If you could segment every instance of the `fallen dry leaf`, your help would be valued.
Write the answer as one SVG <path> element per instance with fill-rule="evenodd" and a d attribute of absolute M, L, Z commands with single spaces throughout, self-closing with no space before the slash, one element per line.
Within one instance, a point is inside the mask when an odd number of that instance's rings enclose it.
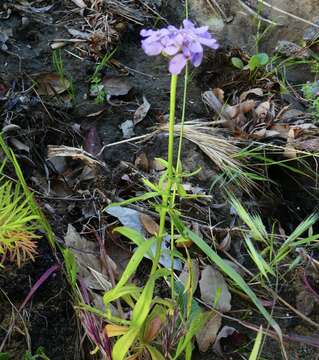
<path fill-rule="evenodd" d="M 212 346 L 216 340 L 217 334 L 221 326 L 222 320 L 222 316 L 217 313 L 213 311 L 209 311 L 211 312 L 206 312 L 206 318 L 209 318 L 208 319 L 206 323 L 196 335 L 196 339 L 200 352 L 205 352 L 209 350 L 210 346 Z"/>
<path fill-rule="evenodd" d="M 242 101 L 246 100 L 247 96 L 251 94 L 261 97 L 263 96 L 263 90 L 260 88 L 255 88 L 251 89 L 242 93 L 240 96 L 240 102 L 244 102 Z"/>
<path fill-rule="evenodd" d="M 28 153 L 30 152 L 30 150 L 29 146 L 26 145 L 16 138 L 10 138 L 10 143 L 17 149 L 21 151 L 24 151 Z"/>
<path fill-rule="evenodd" d="M 123 138 L 126 139 L 133 137 L 135 135 L 134 130 L 134 124 L 132 120 L 126 120 L 119 126 L 122 131 L 123 135 Z"/>
<path fill-rule="evenodd" d="M 88 241 L 85 237 L 81 236 L 71 224 L 68 224 L 67 232 L 64 238 L 66 247 L 70 248 L 75 258 L 77 264 L 79 276 L 82 278 L 84 283 L 87 288 L 99 290 L 104 290 L 100 283 L 92 273 L 89 268 L 93 269 L 98 273 L 102 274 L 102 268 L 97 247 L 95 243 L 91 241 Z"/>
<path fill-rule="evenodd" d="M 132 86 L 126 77 L 120 76 L 105 76 L 103 79 L 103 85 L 106 92 L 109 97 L 114 96 L 123 96 L 128 94 L 128 93 L 132 88 Z"/>
<path fill-rule="evenodd" d="M 310 291 L 304 290 L 303 290 L 299 292 L 296 297 L 296 306 L 299 311 L 305 315 L 308 316 L 311 314 L 314 308 L 315 303 L 315 299 L 313 295 L 308 292 Z"/>
<path fill-rule="evenodd" d="M 231 336 L 235 333 L 239 333 L 238 332 L 235 328 L 228 326 L 224 326 L 219 333 L 217 337 L 213 346 L 214 351 L 216 351 L 219 355 L 223 356 L 224 354 L 224 353 L 221 342 L 222 339 L 225 339 Z"/>
<path fill-rule="evenodd" d="M 140 216 L 141 223 L 142 223 L 145 229 L 149 234 L 153 235 L 157 235 L 159 232 L 159 226 L 149 215 L 142 213 Z"/>
<path fill-rule="evenodd" d="M 207 265 L 204 269 L 201 274 L 201 279 L 199 283 L 201 294 L 201 299 L 206 303 L 214 307 L 218 310 L 222 312 L 227 312 L 231 310 L 231 295 L 228 289 L 227 284 L 222 274 L 217 270 L 213 266 Z"/>
<path fill-rule="evenodd" d="M 271 102 L 267 101 L 259 104 L 258 106 L 255 110 L 255 112 L 259 121 L 264 121 L 267 117 L 270 110 L 270 103 Z"/>
<path fill-rule="evenodd" d="M 62 79 L 58 74 L 54 73 L 43 73 L 45 74 L 40 74 L 35 77 L 35 80 L 37 84 L 37 91 L 39 95 L 49 96 L 53 96 L 64 92 L 69 89 L 71 84 L 68 80 L 64 78 Z"/>
<path fill-rule="evenodd" d="M 82 9 L 86 8 L 87 6 L 83 0 L 71 0 L 73 3 Z"/>
<path fill-rule="evenodd" d="M 146 97 L 143 97 L 143 104 L 140 105 L 137 109 L 134 114 L 133 121 L 134 125 L 138 124 L 139 123 L 145 118 L 147 114 L 150 109 L 151 104 L 147 101 Z"/>
<path fill-rule="evenodd" d="M 145 153 L 142 153 L 138 155 L 134 163 L 137 168 L 143 171 L 148 172 L 149 170 L 149 161 Z"/>
<path fill-rule="evenodd" d="M 100 151 L 102 148 L 102 146 L 100 138 L 96 127 L 94 126 L 93 126 L 87 130 L 85 136 L 83 147 L 85 151 L 93 155 L 97 155 Z"/>

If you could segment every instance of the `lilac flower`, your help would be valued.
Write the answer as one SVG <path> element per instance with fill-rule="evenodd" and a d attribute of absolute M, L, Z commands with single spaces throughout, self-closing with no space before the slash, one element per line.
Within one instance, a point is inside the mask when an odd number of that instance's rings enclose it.
<path fill-rule="evenodd" d="M 152 56 L 163 54 L 172 57 L 169 64 L 169 71 L 173 74 L 179 74 L 185 66 L 188 59 L 196 68 L 201 64 L 203 57 L 203 45 L 207 46 L 213 49 L 217 49 L 219 46 L 216 39 L 214 39 L 208 31 L 208 27 L 206 26 L 196 28 L 194 24 L 189 20 L 184 20 L 183 25 L 179 30 L 175 26 L 169 25 L 168 27 L 157 30 L 148 30 L 144 29 L 141 31 L 141 35 L 144 39 L 142 41 L 142 47 L 147 55 Z"/>

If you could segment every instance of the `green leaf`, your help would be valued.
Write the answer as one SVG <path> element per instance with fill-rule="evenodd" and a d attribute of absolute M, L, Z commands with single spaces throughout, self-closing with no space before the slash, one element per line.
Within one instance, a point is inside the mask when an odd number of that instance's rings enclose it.
<path fill-rule="evenodd" d="M 206 314 L 201 311 L 200 309 L 192 319 L 190 323 L 189 327 L 185 336 L 181 338 L 178 344 L 177 348 L 176 353 L 173 359 L 176 360 L 182 353 L 186 348 L 189 354 L 190 349 L 189 346 L 190 342 L 191 344 L 192 339 L 200 330 L 205 324 L 208 319 L 207 318 Z"/>
<path fill-rule="evenodd" d="M 116 288 L 119 288 L 126 284 L 126 283 L 129 279 L 135 272 L 137 268 L 147 252 L 150 250 L 151 246 L 155 243 L 156 239 L 155 238 L 153 239 L 149 239 L 140 244 L 137 248 L 126 267 L 121 277 L 116 286 Z"/>
<path fill-rule="evenodd" d="M 269 56 L 265 53 L 260 53 L 256 54 L 256 56 L 258 59 L 260 66 L 264 66 L 268 64 L 269 62 Z"/>
<path fill-rule="evenodd" d="M 236 57 L 232 57 L 231 60 L 233 66 L 241 70 L 243 70 L 244 66 L 244 64 L 242 60 L 240 58 Z"/>
<path fill-rule="evenodd" d="M 9 354 L 7 353 L 1 352 L 0 355 L 0 360 L 9 360 Z"/>
<path fill-rule="evenodd" d="M 253 55 L 250 59 L 248 63 L 249 70 L 252 72 L 253 71 L 261 65 L 260 62 L 259 57 L 257 55 Z"/>
<path fill-rule="evenodd" d="M 146 345 L 146 347 L 151 356 L 151 359 L 154 360 L 165 360 L 164 356 L 154 347 L 150 345 Z"/>
<path fill-rule="evenodd" d="M 139 295 L 140 291 L 140 290 L 137 286 L 133 285 L 126 285 L 128 286 L 123 286 L 119 288 L 117 287 L 114 288 L 105 293 L 103 297 L 103 301 L 106 307 L 111 302 L 119 298 L 121 298 L 128 295 L 133 297 L 137 297 Z"/>
<path fill-rule="evenodd" d="M 141 295 L 140 296 L 133 310 L 132 315 L 132 324 L 141 328 L 145 321 L 148 315 L 153 298 L 153 294 L 154 290 L 155 282 L 159 277 L 168 276 L 171 272 L 167 269 L 162 269 L 156 271 L 148 280 Z"/>
<path fill-rule="evenodd" d="M 236 270 L 235 270 L 216 253 L 207 243 L 196 234 L 187 228 L 185 226 L 177 216 L 173 213 L 170 213 L 176 227 L 183 236 L 189 237 L 209 258 L 213 263 L 231 279 L 246 293 L 265 318 L 277 333 L 282 342 L 282 333 L 280 328 L 276 321 L 274 320 L 264 307 L 255 294 L 246 283 Z"/>
<path fill-rule="evenodd" d="M 262 326 L 260 326 L 253 348 L 253 349 L 250 355 L 249 360 L 257 360 L 259 355 L 262 342 L 262 336 L 263 332 L 262 330 Z"/>
<path fill-rule="evenodd" d="M 134 197 L 120 202 L 116 202 L 111 204 L 105 208 L 104 208 L 103 212 L 104 211 L 109 208 L 116 206 L 122 206 L 136 202 L 141 201 L 143 201 L 158 196 L 158 192 L 149 192 L 140 196 Z"/>
<path fill-rule="evenodd" d="M 126 237 L 132 241 L 137 245 L 139 246 L 140 245 L 146 241 L 144 237 L 141 233 L 134 229 L 127 227 L 116 227 L 113 231 L 113 232 L 117 232 L 122 235 Z"/>
<path fill-rule="evenodd" d="M 135 327 L 131 327 L 126 334 L 119 338 L 115 344 L 113 348 L 112 355 L 113 360 L 123 360 L 138 335 L 139 331 L 139 329 Z"/>
<path fill-rule="evenodd" d="M 145 178 L 144 177 L 143 181 L 145 185 L 149 187 L 149 188 L 155 192 L 161 193 L 160 192 L 160 191 L 159 187 L 154 184 L 147 179 Z"/>
<path fill-rule="evenodd" d="M 77 274 L 78 270 L 76 261 L 74 256 L 71 250 L 69 249 L 63 249 L 62 251 L 64 259 L 66 269 L 69 280 L 72 287 L 73 288 L 77 287 L 76 286 Z"/>

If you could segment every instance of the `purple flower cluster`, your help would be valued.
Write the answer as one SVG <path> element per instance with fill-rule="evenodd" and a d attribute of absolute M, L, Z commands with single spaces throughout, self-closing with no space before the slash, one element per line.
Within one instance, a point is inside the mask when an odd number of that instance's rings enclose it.
<path fill-rule="evenodd" d="M 212 38 L 207 26 L 197 27 L 189 20 L 184 20 L 183 25 L 179 30 L 175 26 L 169 25 L 168 27 L 157 30 L 150 30 L 143 29 L 140 34 L 144 38 L 142 41 L 142 47 L 147 55 L 152 56 L 163 54 L 172 57 L 169 64 L 169 71 L 173 74 L 179 74 L 185 66 L 188 59 L 196 68 L 201 64 L 203 57 L 203 45 L 207 46 L 213 49 L 217 49 L 219 45 L 216 39 Z"/>

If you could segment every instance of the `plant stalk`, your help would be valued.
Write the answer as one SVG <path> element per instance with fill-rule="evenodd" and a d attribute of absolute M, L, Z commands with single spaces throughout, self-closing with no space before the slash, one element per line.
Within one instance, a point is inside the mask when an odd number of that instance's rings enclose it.
<path fill-rule="evenodd" d="M 161 254 L 161 250 L 163 238 L 165 231 L 165 221 L 171 195 L 171 190 L 173 182 L 174 172 L 173 166 L 174 150 L 174 131 L 175 121 L 176 99 L 176 92 L 178 76 L 173 74 L 171 78 L 170 99 L 169 128 L 168 153 L 167 183 L 165 191 L 162 197 L 162 201 L 160 213 L 160 219 L 159 232 L 157 238 L 156 252 L 155 255 L 151 272 L 152 275 L 157 269 L 159 261 Z"/>

